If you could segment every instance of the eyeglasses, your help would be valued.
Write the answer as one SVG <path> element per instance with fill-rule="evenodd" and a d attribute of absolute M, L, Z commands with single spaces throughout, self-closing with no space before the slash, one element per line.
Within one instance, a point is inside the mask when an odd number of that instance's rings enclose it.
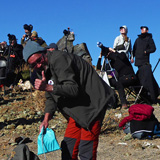
<path fill-rule="evenodd" d="M 31 64 L 30 65 L 31 68 L 35 68 L 36 65 L 43 62 L 44 58 L 43 60 L 43 56 L 42 56 L 36 60 L 37 61 Z"/>

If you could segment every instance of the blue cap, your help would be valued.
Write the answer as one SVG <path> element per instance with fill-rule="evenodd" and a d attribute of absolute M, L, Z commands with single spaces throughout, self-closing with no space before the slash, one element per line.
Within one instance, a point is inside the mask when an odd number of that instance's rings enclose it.
<path fill-rule="evenodd" d="M 50 43 L 52 44 L 48 44 L 50 45 L 46 47 L 46 49 L 55 48 L 53 49 L 58 50 L 58 46 L 54 43 Z"/>

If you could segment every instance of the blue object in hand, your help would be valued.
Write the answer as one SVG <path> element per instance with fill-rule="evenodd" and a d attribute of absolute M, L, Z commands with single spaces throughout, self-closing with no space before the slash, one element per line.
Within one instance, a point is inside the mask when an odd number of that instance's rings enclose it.
<path fill-rule="evenodd" d="M 53 130 L 48 128 L 44 129 L 44 127 L 42 127 L 41 132 L 38 136 L 37 145 L 38 143 L 38 155 L 50 152 L 57 150 L 61 149 L 60 148 L 60 147 L 56 139 L 56 138 L 55 134 Z"/>

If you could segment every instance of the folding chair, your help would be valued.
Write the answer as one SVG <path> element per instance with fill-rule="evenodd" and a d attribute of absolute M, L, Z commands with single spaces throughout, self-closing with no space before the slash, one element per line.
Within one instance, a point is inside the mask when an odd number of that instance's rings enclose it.
<path fill-rule="evenodd" d="M 5 91 L 5 81 L 4 80 L 6 79 L 7 75 L 7 61 L 5 59 L 1 58 L 0 59 L 0 77 L 1 85 L 3 85 L 4 89 L 4 96 L 6 92 Z M 2 88 L 1 87 L 1 89 L 2 89 Z"/>
<path fill-rule="evenodd" d="M 126 88 L 125 87 L 126 95 L 126 99 L 127 99 L 132 96 L 134 98 L 134 102 L 132 103 L 136 104 L 137 102 L 140 103 L 151 103 L 149 99 L 148 100 L 147 95 L 142 95 L 142 91 L 144 90 L 143 86 L 139 85 L 132 85 L 134 86 L 130 86 Z"/>

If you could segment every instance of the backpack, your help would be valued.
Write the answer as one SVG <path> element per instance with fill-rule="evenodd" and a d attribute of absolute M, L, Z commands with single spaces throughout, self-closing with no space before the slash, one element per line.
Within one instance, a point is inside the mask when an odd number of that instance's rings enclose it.
<path fill-rule="evenodd" d="M 16 147 L 15 147 L 11 154 L 10 159 L 13 160 L 39 160 L 38 156 L 31 151 L 29 149 L 27 145 L 25 144 L 20 144 Z"/>

